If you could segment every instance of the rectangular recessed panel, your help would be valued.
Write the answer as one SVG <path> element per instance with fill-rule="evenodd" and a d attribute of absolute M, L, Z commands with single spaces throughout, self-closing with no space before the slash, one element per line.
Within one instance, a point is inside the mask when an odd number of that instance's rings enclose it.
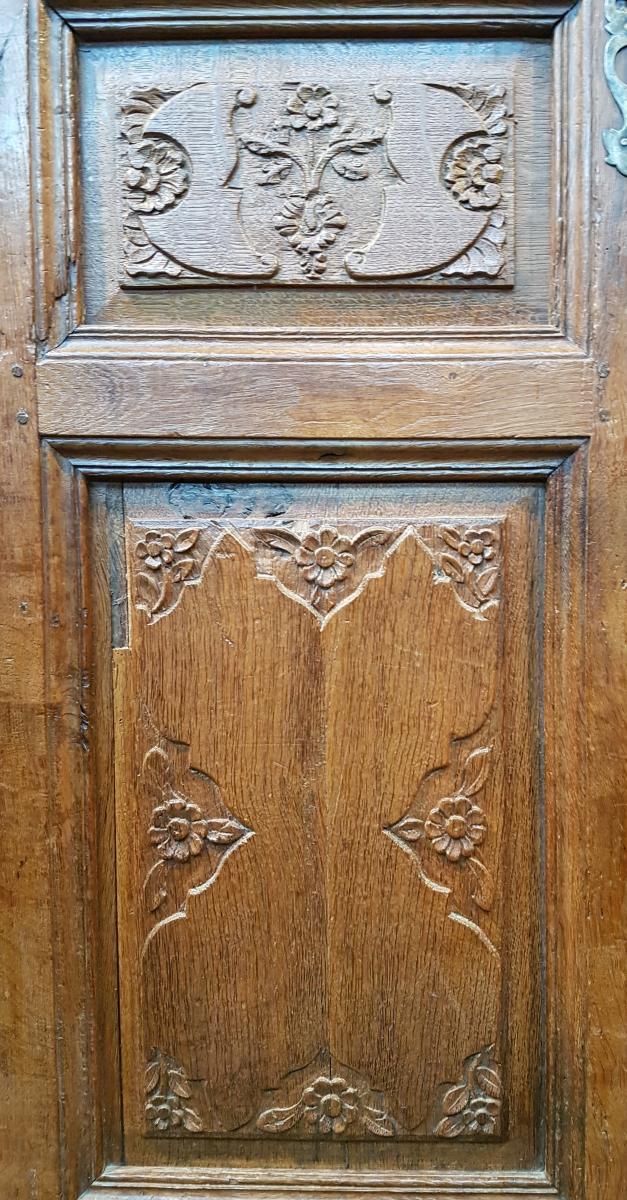
<path fill-rule="evenodd" d="M 115 753 L 124 1120 L 128 1162 L 519 1168 L 537 1165 L 543 1089 L 541 980 L 537 608 L 540 497 L 536 488 L 489 485 L 175 483 L 124 486 L 124 533 L 129 606 L 128 644 L 115 650 Z"/>
<path fill-rule="evenodd" d="M 456 43 L 415 38 L 389 41 L 267 40 L 85 46 L 79 57 L 86 300 L 88 319 L 105 323 L 255 329 L 413 328 L 426 326 L 547 324 L 550 310 L 550 44 L 471 39 Z"/>

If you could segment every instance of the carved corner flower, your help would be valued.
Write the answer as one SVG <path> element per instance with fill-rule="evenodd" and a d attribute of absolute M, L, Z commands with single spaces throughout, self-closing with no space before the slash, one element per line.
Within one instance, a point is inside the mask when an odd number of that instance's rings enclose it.
<path fill-rule="evenodd" d="M 451 1138 L 473 1135 L 490 1136 L 497 1132 L 502 1106 L 502 1088 L 499 1064 L 492 1058 L 493 1046 L 489 1046 L 467 1059 L 464 1068 L 463 1077 L 458 1083 L 445 1087 L 440 1106 L 441 1117 L 435 1125 L 434 1132 L 436 1136 Z"/>
<path fill-rule="evenodd" d="M 179 1065 L 157 1052 L 156 1057 L 148 1064 L 145 1074 L 145 1090 L 146 1094 L 145 1113 L 148 1124 L 158 1133 L 173 1133 L 185 1131 L 194 1133 L 203 1132 L 203 1123 L 196 1110 L 183 1102 L 192 1098 L 192 1088 L 186 1073 Z"/>
<path fill-rule="evenodd" d="M 199 529 L 187 529 L 174 533 L 163 530 L 147 530 L 135 544 L 135 554 L 139 567 L 136 580 L 138 595 L 137 607 L 145 610 L 151 620 L 168 612 L 178 601 L 184 584 L 191 579 L 199 566 L 196 547 L 199 536 Z"/>
<path fill-rule="evenodd" d="M 326 127 L 331 127 L 337 124 L 339 102 L 337 96 L 324 86 L 304 83 L 299 85 L 294 95 L 287 101 L 286 110 L 288 115 L 287 122 L 295 130 L 307 129 L 313 131 Z"/>
<path fill-rule="evenodd" d="M 482 609 L 497 599 L 496 593 L 499 574 L 499 540 L 496 532 L 488 528 L 469 528 L 460 530 L 452 526 L 441 526 L 437 532 L 444 547 L 437 555 L 437 562 L 443 574 L 453 583 L 457 594 L 464 604 L 475 609 Z"/>

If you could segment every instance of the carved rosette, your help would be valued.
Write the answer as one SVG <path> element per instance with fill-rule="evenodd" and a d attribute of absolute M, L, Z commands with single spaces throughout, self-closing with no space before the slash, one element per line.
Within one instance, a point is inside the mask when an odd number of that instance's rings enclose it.
<path fill-rule="evenodd" d="M 507 192 L 511 192 L 507 146 L 511 123 L 505 86 L 415 83 L 413 93 L 401 85 L 337 84 L 306 80 L 254 89 L 233 84 L 200 84 L 172 94 L 155 88 L 130 93 L 121 105 L 121 131 L 123 218 L 123 266 L 127 282 L 147 280 L 264 281 L 266 285 L 329 282 L 348 285 L 363 281 L 380 285 L 400 277 L 409 282 L 461 280 L 475 277 L 501 281 L 506 269 Z M 426 92 L 456 97 L 458 138 L 443 148 L 435 121 L 432 162 L 422 154 L 412 170 L 415 178 L 407 184 L 407 162 L 394 160 L 406 143 L 413 145 L 426 118 Z M 437 248 L 425 246 L 420 227 L 385 229 L 385 248 L 372 269 L 360 265 L 384 230 L 386 208 L 395 189 L 410 189 L 400 202 L 405 221 L 419 221 L 421 195 L 431 214 L 441 195 L 442 215 Z M 192 196 L 195 227 L 205 207 L 216 210 L 217 229 L 224 225 L 223 238 L 186 249 L 183 212 Z M 482 222 L 464 217 L 445 237 L 449 194 L 460 208 L 486 217 Z M 158 130 L 160 109 L 168 110 L 168 136 Z M 182 210 L 177 228 L 163 218 L 178 206 Z M 221 180 L 201 177 L 211 161 Z M 206 146 L 198 146 L 198 128 L 205 130 Z M 177 115 L 172 124 L 171 101 L 177 97 Z M 205 116 L 201 121 L 198 106 L 205 104 Z M 193 112 L 194 135 L 187 128 Z M 194 152 L 185 150 L 188 135 Z"/>
<path fill-rule="evenodd" d="M 493 1055 L 494 1045 L 485 1048 L 465 1060 L 462 1077 L 455 1083 L 443 1085 L 433 1126 L 433 1133 L 438 1137 L 446 1138 L 473 1139 L 490 1137 L 499 1134 L 502 1108 L 502 1088 L 500 1067 Z"/>
<path fill-rule="evenodd" d="M 376 1137 L 391 1137 L 401 1132 L 398 1124 L 390 1114 L 382 1097 L 374 1095 L 364 1080 L 342 1065 L 332 1063 L 329 1054 L 321 1055 L 321 1069 L 300 1086 L 297 1098 L 290 1103 L 264 1109 L 255 1120 L 257 1131 L 269 1134 L 285 1134 L 300 1127 L 311 1136 L 334 1137 L 372 1135 Z"/>

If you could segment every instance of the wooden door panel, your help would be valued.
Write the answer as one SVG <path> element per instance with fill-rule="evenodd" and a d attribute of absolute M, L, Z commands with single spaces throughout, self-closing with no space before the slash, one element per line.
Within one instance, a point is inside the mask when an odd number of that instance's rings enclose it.
<path fill-rule="evenodd" d="M 621 594 L 618 420 L 625 394 L 622 149 L 609 94 L 624 108 L 619 64 L 626 24 L 619 0 L 458 3 L 211 3 L 60 0 L 8 0 L 0 21 L 0 86 L 17 81 L 18 104 L 9 96 L 0 201 L 9 319 L 0 338 L 0 388 L 9 482 L 2 492 L 8 583 L 2 605 L 3 808 L 3 933 L 10 965 L 0 996 L 0 1058 L 4 1074 L 0 1191 L 15 1200 L 440 1200 L 615 1200 L 624 1194 L 618 1090 L 620 962 L 617 598 Z"/>
<path fill-rule="evenodd" d="M 124 486 L 125 536 L 129 600 L 128 647 L 115 650 L 116 791 L 125 1133 L 130 1158 L 162 1160 L 156 1139 L 177 1139 L 181 1161 L 200 1152 L 185 1139 L 253 1139 L 242 1161 L 273 1161 L 267 1144 L 281 1138 L 286 1161 L 324 1161 L 329 1143 L 383 1142 L 388 1163 L 412 1161 L 394 1143 L 438 1138 L 485 1143 L 485 1162 L 512 1161 L 512 1149 L 533 1156 L 538 1110 L 527 1096 L 531 1077 L 541 1089 L 538 894 L 538 763 L 532 733 L 538 701 L 533 579 L 541 527 L 536 489 L 461 489 L 461 495 L 423 486 L 174 485 Z M 355 1161 L 380 1161 L 381 1148 L 364 1145 Z M 520 1031 L 516 1063 L 507 1060 L 512 1028 Z"/>

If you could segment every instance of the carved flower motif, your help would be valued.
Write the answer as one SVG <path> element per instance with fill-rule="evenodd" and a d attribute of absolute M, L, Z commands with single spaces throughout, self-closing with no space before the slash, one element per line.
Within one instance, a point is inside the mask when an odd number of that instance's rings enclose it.
<path fill-rule="evenodd" d="M 495 537 L 492 531 L 486 529 L 479 531 L 468 529 L 457 547 L 458 553 L 474 565 L 478 565 L 482 562 L 491 560 L 495 555 Z"/>
<path fill-rule="evenodd" d="M 445 181 L 450 184 L 453 195 L 473 209 L 491 208 L 498 204 L 501 197 L 500 183 L 503 177 L 503 168 L 501 164 L 501 147 L 485 138 L 476 138 L 468 141 L 449 166 L 445 174 Z"/>
<path fill-rule="evenodd" d="M 483 841 L 486 832 L 485 819 L 482 809 L 464 795 L 443 798 L 431 811 L 424 825 L 425 832 L 432 842 L 433 847 L 438 853 L 445 854 L 449 861 L 458 861 L 462 856 L 469 857 L 474 853 L 475 847 Z"/>
<path fill-rule="evenodd" d="M 330 90 L 323 86 L 303 83 L 297 89 L 294 95 L 290 97 L 286 105 L 286 110 L 289 114 L 288 123 L 296 130 L 317 130 L 323 127 L 331 127 L 337 124 L 338 118 L 337 110 L 339 103 L 338 99 Z"/>
<path fill-rule="evenodd" d="M 174 794 L 166 803 L 155 808 L 153 814 L 153 824 L 150 828 L 149 832 L 152 843 L 156 845 L 161 856 L 165 859 L 173 859 L 184 862 L 200 854 L 209 829 L 209 822 L 202 817 L 201 809 L 178 794 Z"/>
<path fill-rule="evenodd" d="M 317 1126 L 321 1133 L 326 1134 L 330 1133 L 341 1134 L 355 1118 L 358 1112 L 359 1097 L 357 1089 L 348 1086 L 346 1080 L 340 1077 L 329 1078 L 321 1075 L 313 1084 L 305 1089 L 302 1099 L 305 1110 L 305 1120 L 309 1123 Z"/>
<path fill-rule="evenodd" d="M 174 205 L 189 187 L 189 173 L 184 153 L 165 140 L 146 141 L 128 150 L 129 167 L 125 175 L 129 206 L 134 211 L 147 213 L 162 212 Z"/>
<path fill-rule="evenodd" d="M 339 536 L 334 529 L 324 528 L 317 533 L 308 534 L 294 552 L 294 557 L 306 580 L 323 589 L 329 589 L 346 577 L 355 560 L 354 554 L 350 552 L 350 540 Z"/>
<path fill-rule="evenodd" d="M 499 1063 L 492 1058 L 493 1046 L 488 1046 L 466 1059 L 462 1079 L 446 1088 L 441 1099 L 441 1119 L 437 1120 L 434 1131 L 440 1137 L 452 1138 L 474 1134 L 485 1136 L 495 1134 L 500 1116 L 502 1103 L 502 1087 Z"/>
<path fill-rule="evenodd" d="M 173 535 L 156 531 L 149 531 L 142 540 L 137 543 L 136 550 L 137 555 L 150 570 L 157 570 L 163 566 L 170 566 L 174 560 L 174 547 L 175 539 Z"/>

